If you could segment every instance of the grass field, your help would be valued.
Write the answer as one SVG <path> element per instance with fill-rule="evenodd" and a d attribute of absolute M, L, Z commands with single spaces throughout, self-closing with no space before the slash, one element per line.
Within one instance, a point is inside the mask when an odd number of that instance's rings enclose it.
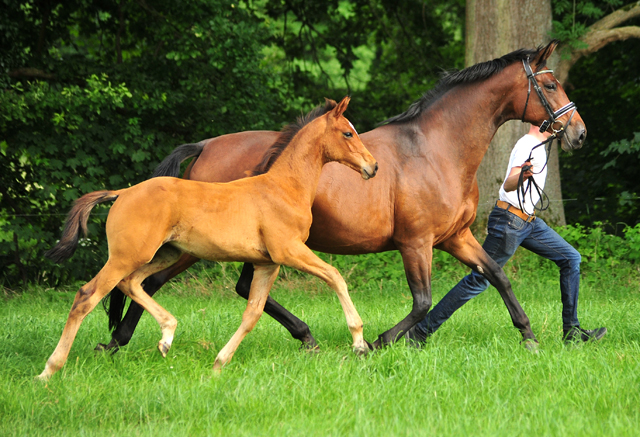
<path fill-rule="evenodd" d="M 494 288 L 464 306 L 420 351 L 406 347 L 403 341 L 359 359 L 350 352 L 351 339 L 338 300 L 322 282 L 288 272 L 278 280 L 272 295 L 309 324 L 322 350 L 313 355 L 297 350 L 300 344 L 266 314 L 241 345 L 232 361 L 217 378 L 210 372 L 215 356 L 239 325 L 245 302 L 233 294 L 234 267 L 201 271 L 166 286 L 156 299 L 179 320 L 177 336 L 166 360 L 155 349 L 161 333 L 154 319 L 145 314 L 131 343 L 114 356 L 93 353 L 96 342 L 109 340 L 104 313 L 98 308 L 84 320 L 65 367 L 47 384 L 34 381 L 58 342 L 75 290 L 30 289 L 0 301 L 0 435 L 194 435 L 441 436 L 468 435 L 491 436 L 637 435 L 640 428 L 640 275 L 636 266 L 587 271 L 582 278 L 579 313 L 583 327 L 608 326 L 609 334 L 599 343 L 567 348 L 562 344 L 558 276 L 554 267 L 523 255 L 508 265 L 507 273 L 540 341 L 540 353 L 530 353 L 519 345 L 519 336 Z M 365 323 L 365 338 L 371 341 L 407 314 L 411 305 L 410 294 L 403 279 L 361 280 L 354 272 L 349 279 L 353 300 Z M 460 267 L 448 265 L 434 272 L 434 298 L 436 302 L 466 271 Z"/>

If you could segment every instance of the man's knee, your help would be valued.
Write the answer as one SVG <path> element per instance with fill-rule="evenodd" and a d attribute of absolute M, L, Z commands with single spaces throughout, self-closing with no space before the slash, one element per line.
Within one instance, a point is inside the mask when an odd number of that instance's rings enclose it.
<path fill-rule="evenodd" d="M 580 271 L 581 258 L 582 260 L 580 253 L 574 248 L 571 245 L 569 250 L 565 253 L 565 259 L 564 266 L 560 266 L 571 270 Z"/>
<path fill-rule="evenodd" d="M 478 295 L 487 289 L 490 284 L 487 278 L 480 274 L 475 272 L 474 272 L 466 277 L 465 278 L 465 289 L 467 294 L 475 296 Z"/>

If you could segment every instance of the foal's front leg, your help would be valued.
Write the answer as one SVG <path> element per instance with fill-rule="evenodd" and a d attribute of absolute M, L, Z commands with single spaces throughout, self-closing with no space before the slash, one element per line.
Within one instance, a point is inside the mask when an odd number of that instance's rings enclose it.
<path fill-rule="evenodd" d="M 240 343 L 247 334 L 254 328 L 262 313 L 270 290 L 277 276 L 280 266 L 276 264 L 260 265 L 254 263 L 254 271 L 246 309 L 243 314 L 242 322 L 239 328 L 228 342 L 218 354 L 214 363 L 213 370 L 219 373 L 224 366 L 231 360 Z"/>
<path fill-rule="evenodd" d="M 282 257 L 282 264 L 316 276 L 326 282 L 336 293 L 343 308 L 348 327 L 353 337 L 353 348 L 355 353 L 360 354 L 366 354 L 370 348 L 363 337 L 363 323 L 349 295 L 346 283 L 336 268 L 324 262 L 318 257 L 303 243 L 300 243 L 287 248 L 286 253 L 280 254 L 278 258 Z M 277 255 L 270 251 L 272 259 L 276 259 Z"/>

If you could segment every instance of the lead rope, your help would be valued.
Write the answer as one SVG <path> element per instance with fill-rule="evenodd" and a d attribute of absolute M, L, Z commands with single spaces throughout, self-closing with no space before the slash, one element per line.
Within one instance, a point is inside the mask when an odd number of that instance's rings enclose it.
<path fill-rule="evenodd" d="M 526 180 L 528 183 L 525 188 L 523 173 L 529 170 L 534 166 L 531 165 L 523 165 L 518 180 L 516 191 L 520 210 L 526 213 L 523 207 L 527 193 L 534 209 L 534 215 L 536 211 L 543 211 L 549 208 L 550 204 L 550 199 L 544 190 L 538 185 L 533 176 Z M 531 161 L 533 152 L 537 147 L 545 146 L 546 152 L 546 158 L 545 163 L 539 172 L 534 173 L 534 175 L 542 173 L 548 164 L 552 144 L 555 139 L 560 140 L 559 136 L 555 133 L 546 140 L 538 144 L 532 148 L 529 156 L 525 162 Z M 533 197 L 534 189 L 540 200 L 539 199 L 540 206 L 533 202 Z"/>

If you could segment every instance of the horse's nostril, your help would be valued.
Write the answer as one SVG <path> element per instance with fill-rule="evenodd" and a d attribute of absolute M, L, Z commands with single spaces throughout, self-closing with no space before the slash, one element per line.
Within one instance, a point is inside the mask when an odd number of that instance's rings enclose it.
<path fill-rule="evenodd" d="M 583 143 L 586 137 L 586 133 L 585 130 L 582 130 L 579 136 L 579 142 L 582 143 Z"/>
<path fill-rule="evenodd" d="M 378 168 L 378 164 L 376 161 L 375 168 L 375 172 L 377 173 L 379 166 Z"/>

